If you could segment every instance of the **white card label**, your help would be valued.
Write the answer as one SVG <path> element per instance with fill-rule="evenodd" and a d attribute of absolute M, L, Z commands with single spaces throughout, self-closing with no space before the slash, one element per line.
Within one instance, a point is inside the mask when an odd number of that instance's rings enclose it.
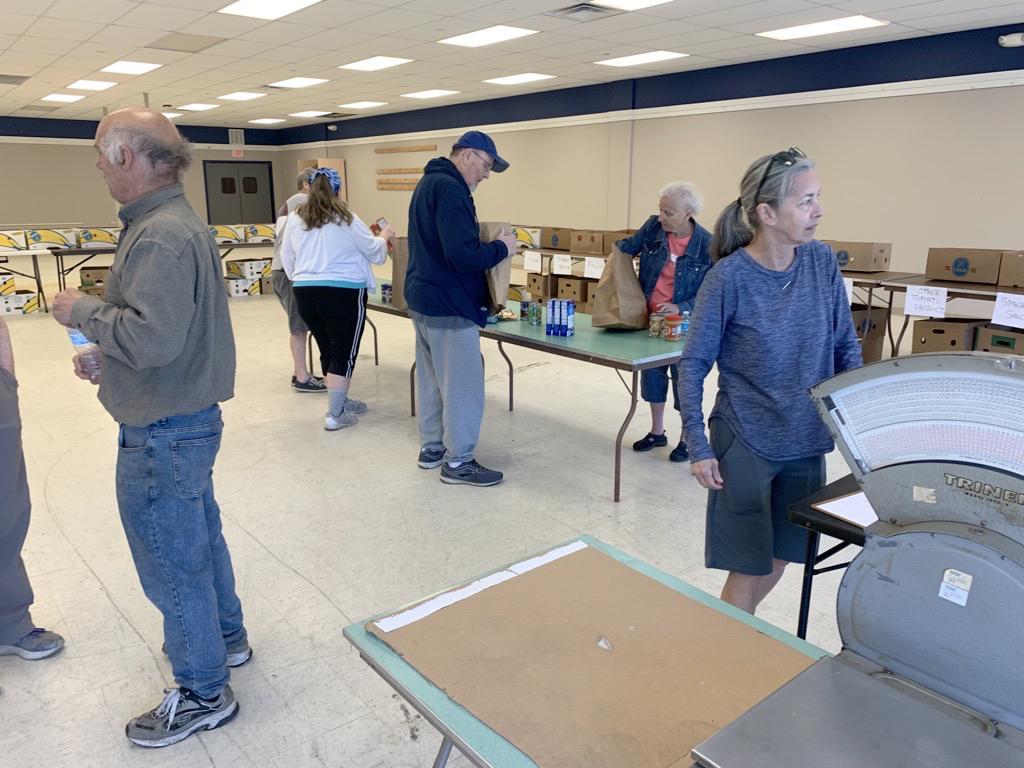
<path fill-rule="evenodd" d="M 1024 295 L 998 292 L 996 298 L 992 319 L 993 324 L 1011 326 L 1017 328 L 1024 328 Z"/>
<path fill-rule="evenodd" d="M 585 257 L 584 273 L 584 277 L 589 278 L 599 279 L 603 272 L 605 264 L 605 259 L 596 257 Z"/>
<path fill-rule="evenodd" d="M 572 275 L 572 260 L 570 256 L 565 254 L 557 254 L 552 256 L 552 266 L 551 270 L 552 274 L 561 275 Z"/>
<path fill-rule="evenodd" d="M 844 285 L 845 287 L 848 300 L 848 303 L 852 305 L 853 301 L 853 280 L 850 278 L 843 278 Z"/>
<path fill-rule="evenodd" d="M 904 314 L 910 316 L 916 316 L 936 318 L 945 318 L 947 295 L 947 289 L 942 287 L 908 286 L 906 296 Z"/>
<path fill-rule="evenodd" d="M 945 569 L 938 597 L 962 606 L 966 606 L 973 580 L 972 575 L 953 569 Z"/>
<path fill-rule="evenodd" d="M 541 254 L 537 252 L 528 250 L 523 252 L 523 256 L 524 270 L 528 272 L 542 272 L 542 261 Z"/>

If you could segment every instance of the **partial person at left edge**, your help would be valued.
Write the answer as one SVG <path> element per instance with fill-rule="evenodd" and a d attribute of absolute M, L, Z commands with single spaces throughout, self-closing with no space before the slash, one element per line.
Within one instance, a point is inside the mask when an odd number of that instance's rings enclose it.
<path fill-rule="evenodd" d="M 191 162 L 191 147 L 167 118 L 150 109 L 131 107 L 106 115 L 96 133 L 97 164 L 113 198 L 122 206 L 118 214 L 124 226 L 106 286 L 105 301 L 71 288 L 57 294 L 52 313 L 60 324 L 78 329 L 103 352 L 98 398 L 119 425 L 116 491 L 122 523 L 143 590 L 163 616 L 164 645 L 177 686 L 167 690 L 159 706 L 128 721 L 125 735 L 137 745 L 160 748 L 180 741 L 198 731 L 216 728 L 236 717 L 239 707 L 228 682 L 230 669 L 252 658 L 211 477 L 223 430 L 220 403 L 234 396 L 235 347 L 218 249 L 206 226 L 187 202 L 180 178 Z M 76 354 L 75 373 L 88 379 Z"/>

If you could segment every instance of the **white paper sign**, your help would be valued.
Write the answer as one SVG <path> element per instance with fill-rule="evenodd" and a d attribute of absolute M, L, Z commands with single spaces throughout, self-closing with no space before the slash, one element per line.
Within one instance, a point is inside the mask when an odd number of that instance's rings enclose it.
<path fill-rule="evenodd" d="M 605 259 L 597 257 L 585 257 L 584 273 L 584 277 L 589 278 L 599 279 L 603 272 L 605 264 Z"/>
<path fill-rule="evenodd" d="M 568 276 L 572 274 L 572 260 L 570 256 L 566 254 L 557 254 L 552 256 L 552 264 L 551 273 L 557 275 L 564 275 Z"/>
<path fill-rule="evenodd" d="M 973 577 L 969 574 L 951 568 L 944 571 L 942 583 L 940 584 L 939 597 L 961 606 L 966 606 L 972 585 Z"/>
<path fill-rule="evenodd" d="M 1024 295 L 998 292 L 996 298 L 992 319 L 993 324 L 1011 326 L 1017 328 L 1024 328 Z"/>
<path fill-rule="evenodd" d="M 848 303 L 852 305 L 853 301 L 853 280 L 850 278 L 843 278 L 844 283 L 848 299 Z"/>
<path fill-rule="evenodd" d="M 942 287 L 907 286 L 904 314 L 910 316 L 917 316 L 935 318 L 945 318 L 947 295 L 947 289 Z"/>
<path fill-rule="evenodd" d="M 542 261 L 541 254 L 538 252 L 528 250 L 523 252 L 523 256 L 524 270 L 528 272 L 542 272 Z"/>

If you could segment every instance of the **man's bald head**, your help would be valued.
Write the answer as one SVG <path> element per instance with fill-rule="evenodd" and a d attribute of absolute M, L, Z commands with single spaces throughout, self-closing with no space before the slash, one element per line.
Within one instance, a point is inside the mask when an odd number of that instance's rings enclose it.
<path fill-rule="evenodd" d="M 192 158 L 190 145 L 170 120 L 156 110 L 140 107 L 129 107 L 108 114 L 99 124 L 96 136 L 96 146 L 111 171 L 124 175 L 123 180 L 144 193 L 163 186 L 180 181 L 181 175 L 189 166 Z"/>

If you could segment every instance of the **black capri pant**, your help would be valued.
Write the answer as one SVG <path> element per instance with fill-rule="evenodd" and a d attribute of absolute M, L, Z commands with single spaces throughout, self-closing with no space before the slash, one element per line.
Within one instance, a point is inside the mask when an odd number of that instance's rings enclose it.
<path fill-rule="evenodd" d="M 321 356 L 322 372 L 347 377 L 352 377 L 365 324 L 365 316 L 368 293 L 366 288 L 351 288 L 320 286 L 305 286 L 295 283 L 294 292 L 299 314 L 316 340 Z"/>

